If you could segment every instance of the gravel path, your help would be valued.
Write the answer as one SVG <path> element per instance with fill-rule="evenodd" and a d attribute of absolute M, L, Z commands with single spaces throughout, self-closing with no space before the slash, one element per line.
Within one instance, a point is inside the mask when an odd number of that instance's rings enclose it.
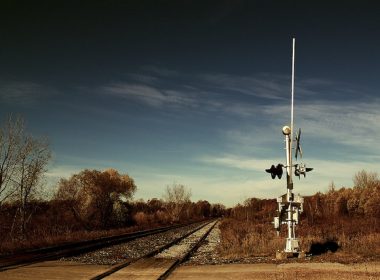
<path fill-rule="evenodd" d="M 128 259 L 133 259 L 141 257 L 155 249 L 156 249 L 185 234 L 201 224 L 197 223 L 185 227 L 179 228 L 162 233 L 155 234 L 150 236 L 143 237 L 129 242 L 116 245 L 80 255 L 67 258 L 61 258 L 62 261 L 73 261 L 87 264 L 110 265 L 114 265 L 122 262 Z"/>

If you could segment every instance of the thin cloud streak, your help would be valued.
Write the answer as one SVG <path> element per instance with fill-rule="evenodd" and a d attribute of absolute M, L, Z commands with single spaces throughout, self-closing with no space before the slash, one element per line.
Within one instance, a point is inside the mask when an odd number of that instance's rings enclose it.
<path fill-rule="evenodd" d="M 244 170 L 248 170 L 261 172 L 270 167 L 269 164 L 276 162 L 281 162 L 281 159 L 277 158 L 267 159 L 254 159 L 236 156 L 237 155 L 224 155 L 226 156 L 216 157 L 206 156 L 199 159 L 199 161 L 204 163 L 211 164 L 215 164 L 227 167 L 240 169 Z"/>
<path fill-rule="evenodd" d="M 254 76 L 241 77 L 224 74 L 205 74 L 196 76 L 190 81 L 184 82 L 171 89 L 157 84 L 168 79 L 176 79 L 179 75 L 183 80 L 187 75 L 173 71 L 151 67 L 151 73 L 156 74 L 161 73 L 161 76 L 148 76 L 150 80 L 154 80 L 157 85 L 140 84 L 132 83 L 116 83 L 107 85 L 102 88 L 104 92 L 118 97 L 138 101 L 147 105 L 160 108 L 166 106 L 178 109 L 192 109 L 196 108 L 198 112 L 212 113 L 217 112 L 241 117 L 245 119 L 261 117 L 264 121 L 260 127 L 260 137 L 256 134 L 255 138 L 270 139 L 273 135 L 271 123 L 265 123 L 265 120 L 275 120 L 285 119 L 285 124 L 290 111 L 288 101 L 290 97 L 288 85 L 288 77 L 284 75 L 259 74 Z M 377 146 L 376 139 L 380 137 L 380 116 L 377 111 L 380 104 L 379 100 L 359 101 L 355 104 L 342 101 L 326 100 L 320 99 L 326 95 L 326 88 L 330 88 L 331 92 L 345 92 L 353 96 L 361 96 L 357 90 L 346 84 L 338 83 L 326 79 L 311 78 L 307 79 L 299 79 L 296 90 L 298 94 L 295 101 L 295 125 L 306 129 L 308 134 L 315 139 L 328 139 L 334 143 L 360 148 L 371 149 Z M 225 92 L 264 97 L 269 100 L 274 100 L 271 105 L 261 105 L 253 102 L 243 102 L 235 98 L 233 94 L 221 97 L 221 91 Z M 259 123 L 255 122 L 252 129 L 256 130 Z M 238 127 L 234 132 L 239 134 Z M 244 130 L 241 134 L 248 134 Z M 321 95 L 318 91 L 322 91 Z"/>
<path fill-rule="evenodd" d="M 180 107 L 192 106 L 196 106 L 196 101 L 191 95 L 191 93 L 183 92 L 175 90 L 159 89 L 155 87 L 141 84 L 118 83 L 105 86 L 102 89 L 105 93 L 122 98 L 139 101 L 147 105 L 155 107 L 171 106 Z"/>
<path fill-rule="evenodd" d="M 149 105 L 156 107 L 163 105 L 166 100 L 167 102 L 167 97 L 160 91 L 155 88 L 146 85 L 132 84 L 124 84 L 121 83 L 117 84 L 112 84 L 103 88 L 106 93 L 123 98 L 128 98 L 140 100 Z"/>
<path fill-rule="evenodd" d="M 26 105 L 32 105 L 41 100 L 49 97 L 50 99 L 58 94 L 58 92 L 56 89 L 33 82 L 19 81 L 15 82 L 10 82 L 6 83 L 4 82 L 0 82 L 0 102 L 7 104 L 12 104 L 16 103 Z"/>
<path fill-rule="evenodd" d="M 340 103 L 322 102 L 310 104 L 304 103 L 296 107 L 295 112 L 296 127 L 306 128 L 309 136 L 315 139 L 328 139 L 336 143 L 362 149 L 366 149 L 380 152 L 377 141 L 380 136 L 380 114 L 377 112 L 380 105 L 380 100 L 375 99 L 367 102 L 362 102 L 354 104 L 341 102 Z M 283 115 L 289 111 L 289 106 L 267 106 L 263 108 L 263 113 L 274 118 Z"/>
<path fill-rule="evenodd" d="M 240 100 L 242 96 L 257 98 L 276 105 L 285 104 L 290 98 L 290 75 L 260 73 L 247 76 L 241 76 L 221 73 L 213 74 L 208 73 L 193 75 L 167 69 L 163 69 L 153 66 L 145 66 L 142 70 L 147 73 L 137 74 L 132 73 L 125 75 L 130 81 L 122 81 L 103 86 L 101 90 L 108 94 L 112 94 L 116 96 L 137 99 L 151 106 L 176 105 L 180 106 L 197 105 L 208 111 L 225 110 L 229 113 L 246 117 L 257 114 L 257 99 L 248 100 L 244 102 Z M 358 97 L 364 96 L 363 89 L 355 88 L 351 85 L 320 78 L 310 78 L 304 79 L 298 78 L 296 86 L 296 99 L 317 102 L 341 94 Z"/>
<path fill-rule="evenodd" d="M 205 112 L 224 112 L 233 115 L 244 117 L 249 117 L 256 113 L 255 105 L 254 107 L 238 101 L 239 97 L 235 94 L 253 96 L 258 95 L 266 99 L 281 99 L 278 94 L 283 94 L 284 87 L 273 80 L 269 80 L 266 76 L 262 82 L 259 78 L 228 76 L 230 75 L 203 75 L 191 77 L 183 74 L 180 78 L 188 81 L 179 84 L 167 86 L 179 77 L 179 73 L 154 68 L 154 73 L 158 76 L 137 74 L 129 74 L 127 75 L 133 82 L 122 81 L 117 83 L 112 83 L 99 88 L 98 92 L 121 98 L 138 101 L 148 106 L 157 107 L 167 106 L 177 108 L 200 108 Z M 252 89 L 257 92 L 252 94 Z M 164 75 L 157 75 L 162 72 Z M 226 97 L 226 92 L 229 93 Z"/>
<path fill-rule="evenodd" d="M 207 74 L 203 75 L 200 75 L 200 79 L 207 83 L 214 91 L 227 91 L 232 93 L 236 93 L 268 99 L 275 99 L 280 100 L 284 99 L 284 90 L 285 90 L 283 81 L 274 76 L 270 77 L 262 76 L 264 77 L 256 77 L 238 76 L 223 74 Z"/>

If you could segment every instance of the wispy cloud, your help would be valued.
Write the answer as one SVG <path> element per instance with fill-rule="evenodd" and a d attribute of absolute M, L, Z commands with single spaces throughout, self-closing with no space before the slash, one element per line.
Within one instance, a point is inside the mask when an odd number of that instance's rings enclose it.
<path fill-rule="evenodd" d="M 109 94 L 123 98 L 132 100 L 136 100 L 148 105 L 155 107 L 160 107 L 165 105 L 176 106 L 194 106 L 196 103 L 194 98 L 190 94 L 175 90 L 163 89 L 159 89 L 151 86 L 140 84 L 119 83 L 115 83 L 103 87 L 103 91 Z"/>
<path fill-rule="evenodd" d="M 280 75 L 275 75 L 261 74 L 257 76 L 241 76 L 225 74 L 204 74 L 199 76 L 200 80 L 204 82 L 215 91 L 220 91 L 232 93 L 242 94 L 250 96 L 254 96 L 267 99 L 285 99 L 284 93 L 289 90 L 289 77 Z"/>
<path fill-rule="evenodd" d="M 241 157 L 234 155 L 226 155 L 222 156 L 214 157 L 209 156 L 205 156 L 199 159 L 202 163 L 213 164 L 234 168 L 246 170 L 257 171 L 261 172 L 270 167 L 270 164 L 282 162 L 280 158 L 274 159 L 254 159 L 245 157 Z"/>
<path fill-rule="evenodd" d="M 105 85 L 102 89 L 105 93 L 131 100 L 136 100 L 149 106 L 158 107 L 169 106 L 173 108 L 190 109 L 196 108 L 197 112 L 212 113 L 216 112 L 253 120 L 251 127 L 240 125 L 233 128 L 227 128 L 224 133 L 228 140 L 238 143 L 243 141 L 248 145 L 264 145 L 274 136 L 273 125 L 284 125 L 289 121 L 290 109 L 290 77 L 286 75 L 264 73 L 246 76 L 240 76 L 229 74 L 200 74 L 192 76 L 176 71 L 150 66 L 143 69 L 147 74 L 139 74 L 133 77 L 134 82 L 122 82 Z M 380 99 L 369 98 L 364 90 L 356 86 L 320 78 L 297 78 L 295 106 L 295 123 L 297 127 L 302 127 L 305 132 L 316 141 L 319 139 L 328 140 L 334 143 L 362 149 L 374 149 L 380 152 L 376 141 L 380 136 L 380 116 L 377 112 L 380 104 Z M 337 96 L 347 96 L 347 101 L 334 98 Z"/>
<path fill-rule="evenodd" d="M 346 157 L 360 158 L 366 156 L 368 161 L 368 155 L 380 155 L 380 147 L 377 140 L 380 139 L 380 115 L 377 110 L 380 106 L 380 99 L 372 98 L 365 101 L 358 101 L 352 100 L 346 101 L 296 100 L 295 113 L 295 128 L 302 128 L 303 136 L 316 143 L 324 143 L 330 146 L 336 145 L 336 153 L 346 154 Z M 240 116 L 244 116 L 248 119 L 253 119 L 252 123 L 241 124 L 235 127 L 230 127 L 222 132 L 230 146 L 235 145 L 242 153 L 246 153 L 255 149 L 256 151 L 273 149 L 273 144 L 280 145 L 281 129 L 282 126 L 290 123 L 290 104 L 254 105 L 250 106 L 244 105 L 235 108 L 231 107 L 226 109 L 226 113 L 236 109 L 235 115 L 240 112 Z M 319 156 L 328 156 L 322 154 Z"/>
<path fill-rule="evenodd" d="M 296 126 L 302 127 L 307 131 L 308 135 L 316 139 L 328 139 L 336 143 L 363 149 L 374 150 L 380 152 L 380 148 L 377 140 L 380 136 L 380 114 L 377 112 L 380 105 L 380 99 L 372 99 L 365 102 L 357 102 L 353 101 L 347 102 L 343 101 L 337 102 L 327 102 L 321 101 L 313 103 L 303 102 L 295 108 L 295 114 Z M 262 113 L 274 118 L 282 116 L 289 112 L 289 106 L 280 106 L 264 106 Z"/>
<path fill-rule="evenodd" d="M 44 98 L 53 96 L 57 94 L 57 90 L 37 83 L 32 82 L 20 81 L 14 82 L 0 82 L 0 102 L 10 104 L 15 103 L 27 105 L 32 104 L 39 101 Z"/>
<path fill-rule="evenodd" d="M 145 85 L 134 84 L 120 83 L 116 83 L 118 84 L 113 84 L 106 86 L 103 88 L 106 93 L 111 94 L 118 97 L 136 99 L 142 101 L 147 104 L 153 106 L 161 106 L 164 102 L 168 100 L 167 96 L 166 96 L 160 91 L 153 87 Z"/>
<path fill-rule="evenodd" d="M 237 94 L 255 97 L 274 103 L 281 103 L 290 99 L 291 86 L 290 75 L 277 74 L 271 73 L 258 73 L 250 75 L 240 76 L 242 75 L 225 74 L 221 74 L 201 74 L 196 77 L 201 82 L 201 84 L 216 92 L 222 92 L 232 94 Z M 299 100 L 332 100 L 341 99 L 342 96 L 352 99 L 359 100 L 364 100 L 374 94 L 369 89 L 356 85 L 343 82 L 330 80 L 325 78 L 297 78 L 295 87 L 296 97 Z"/>
<path fill-rule="evenodd" d="M 103 90 L 122 96 L 132 97 L 153 106 L 161 106 L 165 104 L 174 104 L 181 106 L 196 105 L 206 111 L 222 110 L 227 113 L 244 117 L 250 117 L 257 114 L 257 104 L 273 104 L 277 105 L 287 103 L 290 97 L 290 75 L 267 73 L 258 73 L 250 75 L 238 75 L 222 73 L 203 73 L 194 75 L 154 66 L 144 66 L 139 73 L 128 73 L 127 80 L 103 86 Z M 366 96 L 364 89 L 343 83 L 320 78 L 297 78 L 296 95 L 297 100 L 313 101 L 326 100 L 334 101 L 334 98 L 343 95 L 357 100 Z"/>
<path fill-rule="evenodd" d="M 206 112 L 222 111 L 231 114 L 245 117 L 250 116 L 255 113 L 254 109 L 246 103 L 239 101 L 241 95 L 255 97 L 259 97 L 270 100 L 277 99 L 284 99 L 284 91 L 288 86 L 285 81 L 288 77 L 277 75 L 259 75 L 256 77 L 238 76 L 223 74 L 211 74 L 191 75 L 170 70 L 151 66 L 143 68 L 146 73 L 140 74 L 131 73 L 126 75 L 126 81 L 115 82 L 102 87 L 101 91 L 107 94 L 111 94 L 115 96 L 136 100 L 148 105 L 158 107 L 167 105 L 179 107 L 181 106 L 186 107 L 200 108 Z"/>

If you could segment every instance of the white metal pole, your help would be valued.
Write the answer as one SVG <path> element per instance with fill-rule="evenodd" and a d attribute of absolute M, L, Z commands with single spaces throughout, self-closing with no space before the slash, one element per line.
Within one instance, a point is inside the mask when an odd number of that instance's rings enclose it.
<path fill-rule="evenodd" d="M 292 72 L 291 91 L 291 125 L 290 144 L 290 178 L 292 178 L 292 157 L 293 141 L 293 136 L 294 116 L 294 94 L 295 74 L 295 38 L 293 38 L 292 44 L 293 42 L 292 51 Z M 292 183 L 292 179 L 291 180 L 291 185 Z"/>
<path fill-rule="evenodd" d="M 291 90 L 291 135 L 293 135 L 294 115 L 294 93 L 295 75 L 295 38 L 293 38 L 292 58 L 292 73 Z"/>

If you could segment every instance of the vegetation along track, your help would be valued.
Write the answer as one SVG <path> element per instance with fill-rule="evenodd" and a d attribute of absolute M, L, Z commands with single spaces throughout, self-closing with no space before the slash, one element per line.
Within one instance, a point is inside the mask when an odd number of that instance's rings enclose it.
<path fill-rule="evenodd" d="M 143 237 L 155 234 L 172 230 L 178 228 L 187 226 L 195 223 L 189 223 L 184 225 L 185 224 L 163 227 L 154 229 L 135 232 L 119 235 L 77 242 L 62 244 L 64 245 L 53 246 L 37 249 L 29 250 L 10 255 L 0 256 L 0 272 L 3 271 L 43 261 L 57 259 L 63 257 L 67 257 L 85 253 L 110 246 L 134 240 Z M 204 226 L 204 223 L 200 224 Z"/>
<path fill-rule="evenodd" d="M 142 270 L 146 271 L 149 266 L 153 267 L 152 275 L 156 275 L 157 279 L 166 279 L 178 266 L 189 258 L 199 247 L 217 223 L 218 221 L 213 220 L 203 224 L 170 242 L 159 248 L 155 249 L 141 257 L 133 260 L 128 260 L 122 263 L 115 265 L 104 272 L 91 278 L 91 280 L 97 280 L 105 278 L 110 279 L 114 277 L 118 279 L 118 274 L 123 276 L 123 278 L 127 278 L 135 276 L 134 274 Z"/>

